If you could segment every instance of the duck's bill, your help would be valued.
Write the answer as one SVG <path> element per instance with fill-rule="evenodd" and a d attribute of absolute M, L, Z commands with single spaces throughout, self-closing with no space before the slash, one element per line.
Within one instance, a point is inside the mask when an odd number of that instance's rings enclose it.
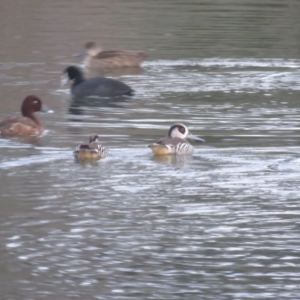
<path fill-rule="evenodd" d="M 48 113 L 54 113 L 54 111 L 49 108 L 45 105 L 43 104 L 40 110 L 41 112 Z"/>
<path fill-rule="evenodd" d="M 201 142 L 205 142 L 205 140 L 197 136 L 190 133 L 187 135 L 187 138 L 195 141 Z"/>
<path fill-rule="evenodd" d="M 67 73 L 63 73 L 61 76 L 61 87 L 65 86 L 68 82 L 69 80 Z"/>
<path fill-rule="evenodd" d="M 83 57 L 87 54 L 86 53 L 85 51 L 82 51 L 78 53 L 73 55 L 75 57 Z"/>

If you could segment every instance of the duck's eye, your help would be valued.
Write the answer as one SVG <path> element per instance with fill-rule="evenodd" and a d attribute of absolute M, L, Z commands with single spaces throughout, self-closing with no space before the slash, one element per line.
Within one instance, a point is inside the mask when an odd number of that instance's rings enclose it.
<path fill-rule="evenodd" d="M 184 134 L 185 132 L 185 128 L 183 127 L 179 127 L 179 131 Z"/>

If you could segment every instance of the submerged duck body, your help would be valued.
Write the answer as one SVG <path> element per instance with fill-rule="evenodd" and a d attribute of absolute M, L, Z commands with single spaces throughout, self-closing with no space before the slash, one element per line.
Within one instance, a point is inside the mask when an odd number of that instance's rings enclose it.
<path fill-rule="evenodd" d="M 101 47 L 94 42 L 88 42 L 85 46 L 85 51 L 80 54 L 80 56 L 84 55 L 85 57 L 83 62 L 86 67 L 93 68 L 111 68 L 132 67 L 139 67 L 142 62 L 147 58 L 147 54 L 142 51 L 118 50 L 113 50 L 103 51 Z"/>
<path fill-rule="evenodd" d="M 194 149 L 193 146 L 185 139 L 188 138 L 200 142 L 204 142 L 204 140 L 196 136 L 191 134 L 188 129 L 184 124 L 178 123 L 171 126 L 167 137 L 163 138 L 156 142 L 148 145 L 152 150 L 155 155 L 177 154 L 178 155 L 189 155 L 193 153 Z"/>
<path fill-rule="evenodd" d="M 84 75 L 80 69 L 74 66 L 69 66 L 71 67 L 66 68 L 64 72 L 68 75 L 69 80 L 73 81 L 71 88 L 71 92 L 73 96 L 78 97 L 98 96 L 101 97 L 112 97 L 128 95 L 133 95 L 133 89 L 127 85 L 119 81 L 113 79 L 102 77 L 96 77 L 85 79 Z"/>
<path fill-rule="evenodd" d="M 91 135 L 89 138 L 89 143 L 84 144 L 80 144 L 74 152 L 73 154 L 74 154 L 75 159 L 80 160 L 98 160 L 98 159 L 107 157 L 108 154 L 107 151 L 100 143 L 98 135 Z"/>
<path fill-rule="evenodd" d="M 41 134 L 44 129 L 40 120 L 36 117 L 34 113 L 39 111 L 44 112 L 53 112 L 49 108 L 42 104 L 42 102 L 37 96 L 33 95 L 29 95 L 24 99 L 22 103 L 21 110 L 22 116 L 9 116 L 5 118 L 0 121 L 0 136 L 5 137 L 16 137 L 37 136 Z"/>

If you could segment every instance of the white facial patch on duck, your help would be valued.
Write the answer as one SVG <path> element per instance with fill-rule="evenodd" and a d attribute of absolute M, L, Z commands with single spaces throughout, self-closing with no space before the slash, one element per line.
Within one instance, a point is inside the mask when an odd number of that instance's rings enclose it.
<path fill-rule="evenodd" d="M 171 137 L 173 138 L 177 137 L 179 138 L 183 138 L 184 135 L 179 131 L 179 127 L 175 126 L 177 127 L 174 127 L 171 133 Z"/>

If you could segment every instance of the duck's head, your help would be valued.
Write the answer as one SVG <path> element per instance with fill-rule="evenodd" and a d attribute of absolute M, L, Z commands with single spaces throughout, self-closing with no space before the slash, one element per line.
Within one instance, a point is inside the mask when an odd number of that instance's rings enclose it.
<path fill-rule="evenodd" d="M 201 138 L 190 133 L 188 129 L 184 124 L 180 123 L 175 123 L 177 124 L 172 125 L 169 130 L 168 136 L 172 138 L 177 138 L 186 139 L 186 138 L 194 140 L 200 142 L 205 142 L 205 140 Z"/>
<path fill-rule="evenodd" d="M 99 142 L 99 136 L 97 135 L 90 135 L 89 139 L 89 143 L 95 142 Z"/>
<path fill-rule="evenodd" d="M 80 57 L 88 55 L 91 56 L 96 56 L 104 50 L 94 42 L 92 41 L 85 43 L 85 50 L 80 52 L 75 55 L 76 57 Z"/>
<path fill-rule="evenodd" d="M 98 46 L 95 42 L 91 41 L 85 44 L 85 51 L 88 55 L 95 56 L 99 54 L 99 53 L 103 51 L 103 50 L 99 45 Z"/>
<path fill-rule="evenodd" d="M 33 113 L 38 111 L 52 113 L 50 112 L 54 112 L 47 107 L 48 106 L 43 105 L 41 99 L 34 95 L 28 95 L 23 101 L 21 108 L 21 111 L 23 116 L 27 116 L 33 114 Z"/>

